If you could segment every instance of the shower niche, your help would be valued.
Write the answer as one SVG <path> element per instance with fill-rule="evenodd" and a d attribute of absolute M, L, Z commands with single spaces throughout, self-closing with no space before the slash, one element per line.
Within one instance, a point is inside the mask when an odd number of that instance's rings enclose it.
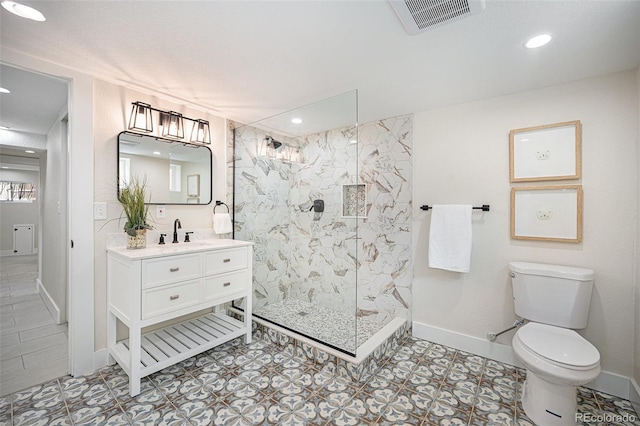
<path fill-rule="evenodd" d="M 344 184 L 342 187 L 342 216 L 345 218 L 366 218 L 366 184 Z"/>

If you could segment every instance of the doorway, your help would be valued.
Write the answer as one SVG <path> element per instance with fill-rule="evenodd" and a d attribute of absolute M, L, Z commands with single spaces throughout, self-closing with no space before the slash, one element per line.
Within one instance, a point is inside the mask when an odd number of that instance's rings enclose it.
<path fill-rule="evenodd" d="M 2 95 L 3 114 L 2 125 L 7 127 L 0 136 L 0 155 L 2 166 L 0 178 L 9 189 L 0 207 L 3 213 L 0 223 L 0 241 L 2 269 L 2 321 L 0 328 L 2 347 L 0 354 L 0 394 L 4 395 L 67 374 L 70 365 L 67 320 L 68 279 L 67 264 L 67 168 L 69 147 L 67 129 L 68 81 L 5 65 L 0 65 L 1 85 L 11 92 Z M 33 254 L 24 251 L 25 228 L 32 231 Z M 16 245 L 16 234 L 21 234 L 22 244 Z M 13 247 L 8 247 L 10 233 L 13 233 Z"/>

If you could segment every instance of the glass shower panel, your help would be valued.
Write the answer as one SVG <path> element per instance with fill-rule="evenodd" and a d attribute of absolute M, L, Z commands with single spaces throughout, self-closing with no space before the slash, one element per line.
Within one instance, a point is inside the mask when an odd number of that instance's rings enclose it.
<path fill-rule="evenodd" d="M 234 129 L 234 184 L 235 238 L 254 242 L 253 315 L 350 354 L 354 354 L 357 346 L 356 307 L 357 299 L 357 212 L 363 209 L 358 180 L 357 92 L 354 91 Z"/>

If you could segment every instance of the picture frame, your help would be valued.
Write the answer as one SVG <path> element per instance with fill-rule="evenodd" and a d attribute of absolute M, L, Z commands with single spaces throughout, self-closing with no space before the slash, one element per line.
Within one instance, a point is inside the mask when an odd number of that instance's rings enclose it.
<path fill-rule="evenodd" d="M 510 182 L 525 182 L 581 179 L 581 124 L 579 120 L 564 122 L 511 130 L 510 135 Z"/>
<path fill-rule="evenodd" d="M 577 243 L 582 242 L 583 209 L 583 191 L 581 185 L 559 185 L 555 186 L 511 187 L 511 217 L 510 230 L 512 239 Z"/>
<path fill-rule="evenodd" d="M 187 196 L 191 198 L 200 197 L 200 174 L 187 175 Z"/>

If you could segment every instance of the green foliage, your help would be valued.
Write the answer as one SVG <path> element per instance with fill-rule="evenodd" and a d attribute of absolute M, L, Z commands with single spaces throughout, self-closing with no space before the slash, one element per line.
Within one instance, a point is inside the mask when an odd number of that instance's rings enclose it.
<path fill-rule="evenodd" d="M 153 229 L 147 222 L 148 212 L 148 206 L 145 202 L 145 192 L 147 184 L 146 176 L 142 181 L 136 176 L 132 176 L 129 184 L 120 190 L 119 200 L 123 208 L 123 212 L 127 218 L 124 228 L 128 235 L 135 236 L 136 230 L 147 229 Z"/>

